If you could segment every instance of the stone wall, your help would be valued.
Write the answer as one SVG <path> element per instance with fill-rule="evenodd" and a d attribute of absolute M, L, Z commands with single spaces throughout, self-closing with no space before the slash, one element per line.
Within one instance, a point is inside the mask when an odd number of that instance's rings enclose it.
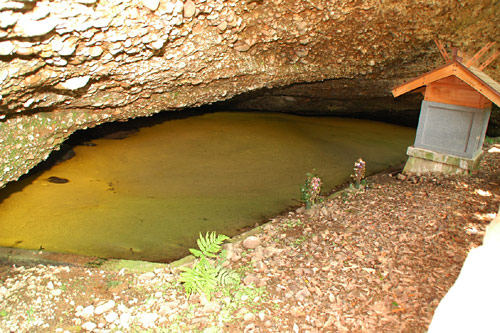
<path fill-rule="evenodd" d="M 453 43 L 467 51 L 475 52 L 487 41 L 500 40 L 499 21 L 500 4 L 494 0 L 406 0 L 397 2 L 384 0 L 148 0 L 7 0 L 0 3 L 0 186 L 19 177 L 44 159 L 74 131 L 95 126 L 101 123 L 148 115 L 164 110 L 179 110 L 230 99 L 234 96 L 264 88 L 268 89 L 302 83 L 326 81 L 321 94 L 331 93 L 344 96 L 340 100 L 349 100 L 342 91 L 348 92 L 352 99 L 361 100 L 382 96 L 389 97 L 392 86 L 434 67 L 440 60 L 432 40 L 437 37 L 449 44 Z M 496 79 L 500 79 L 500 66 L 492 65 L 488 73 Z M 332 85 L 327 82 L 342 82 L 342 86 Z"/>

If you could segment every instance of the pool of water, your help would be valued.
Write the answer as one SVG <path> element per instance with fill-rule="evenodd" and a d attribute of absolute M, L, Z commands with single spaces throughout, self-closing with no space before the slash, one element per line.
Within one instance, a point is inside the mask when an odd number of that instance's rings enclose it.
<path fill-rule="evenodd" d="M 237 234 L 240 229 L 266 220 L 291 206 L 299 204 L 299 187 L 305 180 L 305 173 L 315 170 L 322 177 L 326 191 L 348 180 L 355 160 L 361 157 L 366 161 L 368 172 L 373 173 L 405 161 L 406 148 L 414 140 L 415 130 L 399 126 L 364 120 L 322 117 L 304 117 L 284 114 L 220 112 L 170 120 L 148 127 L 122 140 L 94 139 L 95 146 L 76 146 L 74 157 L 49 169 L 31 175 L 0 190 L 0 246 L 55 251 L 103 257 L 137 259 L 166 262 L 183 256 L 194 245 L 199 232 L 214 231 L 231 236 Z M 48 182 L 48 177 L 68 178 L 68 183 L 60 184 Z"/>

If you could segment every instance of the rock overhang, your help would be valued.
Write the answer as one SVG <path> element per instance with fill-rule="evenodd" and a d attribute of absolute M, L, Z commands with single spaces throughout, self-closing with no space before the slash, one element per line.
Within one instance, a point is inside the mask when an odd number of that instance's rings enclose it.
<path fill-rule="evenodd" d="M 282 0 L 240 1 L 199 0 L 195 1 L 97 0 L 62 1 L 34 0 L 30 1 L 11 1 L 0 4 L 0 170 L 0 186 L 19 177 L 44 159 L 74 131 L 103 123 L 150 115 L 163 110 L 176 110 L 210 104 L 264 88 L 278 88 L 279 93 L 301 99 L 305 103 L 326 97 L 330 102 L 328 112 L 334 114 L 347 105 L 361 108 L 364 100 L 387 99 L 393 86 L 416 73 L 425 71 L 439 60 L 432 41 L 437 33 L 442 40 L 458 43 L 468 42 L 481 31 L 483 40 L 498 40 L 498 4 L 493 1 L 429 1 L 399 3 L 371 1 L 286 1 Z M 499 67 L 492 67 L 490 75 L 499 77 Z M 479 11 L 476 21 L 470 21 L 470 14 Z M 384 102 L 372 109 L 388 108 Z M 399 106 L 393 105 L 388 109 L 397 110 Z"/>

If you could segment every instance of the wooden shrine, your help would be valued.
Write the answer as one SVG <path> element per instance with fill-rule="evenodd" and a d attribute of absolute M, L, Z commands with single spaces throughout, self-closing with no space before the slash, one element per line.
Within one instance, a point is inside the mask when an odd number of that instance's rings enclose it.
<path fill-rule="evenodd" d="M 500 54 L 500 50 L 495 51 L 483 63 L 479 63 L 480 58 L 487 53 L 495 43 L 489 43 L 472 57 L 456 49 L 450 57 L 440 42 L 435 41 L 441 54 L 446 61 L 445 65 L 437 68 L 397 87 L 392 90 L 394 97 L 410 92 L 423 92 L 424 96 L 421 109 L 415 142 L 413 146 L 408 147 L 407 153 L 409 157 L 403 172 L 408 173 L 438 172 L 445 173 L 465 173 L 478 167 L 482 153 L 482 147 L 489 119 L 492 102 L 500 107 L 500 84 L 487 75 L 482 71 Z"/>

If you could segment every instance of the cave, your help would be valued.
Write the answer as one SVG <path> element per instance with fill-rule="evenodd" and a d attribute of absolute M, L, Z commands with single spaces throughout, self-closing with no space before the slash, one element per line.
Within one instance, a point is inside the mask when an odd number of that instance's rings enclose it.
<path fill-rule="evenodd" d="M 392 87 L 431 68 L 441 60 L 432 40 L 439 37 L 448 47 L 457 46 L 471 54 L 486 42 L 499 40 L 499 3 L 493 0 L 469 1 L 405 1 L 401 3 L 364 1 L 285 1 L 281 0 L 245 1 L 158 1 L 85 0 L 71 1 L 12 1 L 0 4 L 0 97 L 0 186 L 17 179 L 58 149 L 71 133 L 107 122 L 120 121 L 161 112 L 179 111 L 194 107 L 225 104 L 238 109 L 273 110 L 369 118 L 414 125 L 418 119 L 419 97 L 415 96 L 393 100 L 390 93 Z M 500 66 L 494 63 L 488 69 L 488 74 L 495 79 L 499 76 Z"/>
<path fill-rule="evenodd" d="M 162 119 L 172 119 L 227 111 L 277 113 L 314 117 L 322 116 L 373 120 L 416 128 L 422 96 L 419 92 L 393 98 L 391 88 L 442 63 L 434 41 L 439 38 L 448 48 L 457 47 L 472 54 L 486 42 L 499 40 L 499 3 L 492 0 L 400 2 L 297 0 L 226 1 L 212 0 L 80 0 L 74 1 L 14 0 L 0 4 L 0 189 L 21 179 L 13 188 L 22 188 L 31 174 L 74 156 L 73 148 L 94 137 L 128 136 L 142 126 L 151 126 Z M 488 135 L 498 136 L 498 109 L 493 108 Z M 500 75 L 500 66 L 494 62 L 485 71 L 494 79 Z M 47 181 L 58 184 L 72 183 L 72 179 L 49 175 Z M 108 183 L 108 190 L 113 191 L 117 184 Z M 1 198 L 9 197 L 10 188 Z"/>
<path fill-rule="evenodd" d="M 434 40 L 439 39 L 449 48 L 457 47 L 472 54 L 486 42 L 499 40 L 499 3 L 492 0 L 435 2 L 430 0 L 395 3 L 384 1 L 306 1 L 266 0 L 259 1 L 177 0 L 80 0 L 74 1 L 14 0 L 0 4 L 0 188 L 37 172 L 46 166 L 74 157 L 73 148 L 93 136 L 125 136 L 160 119 L 172 119 L 227 111 L 290 114 L 311 117 L 335 117 L 373 120 L 416 128 L 423 95 L 416 93 L 394 98 L 390 89 L 442 63 Z M 493 107 L 488 136 L 498 136 L 498 108 Z M 500 66 L 494 62 L 485 70 L 494 79 L 500 75 Z M 52 183 L 64 184 L 72 180 L 55 175 L 47 178 Z M 118 127 L 118 134 L 106 131 Z"/>

